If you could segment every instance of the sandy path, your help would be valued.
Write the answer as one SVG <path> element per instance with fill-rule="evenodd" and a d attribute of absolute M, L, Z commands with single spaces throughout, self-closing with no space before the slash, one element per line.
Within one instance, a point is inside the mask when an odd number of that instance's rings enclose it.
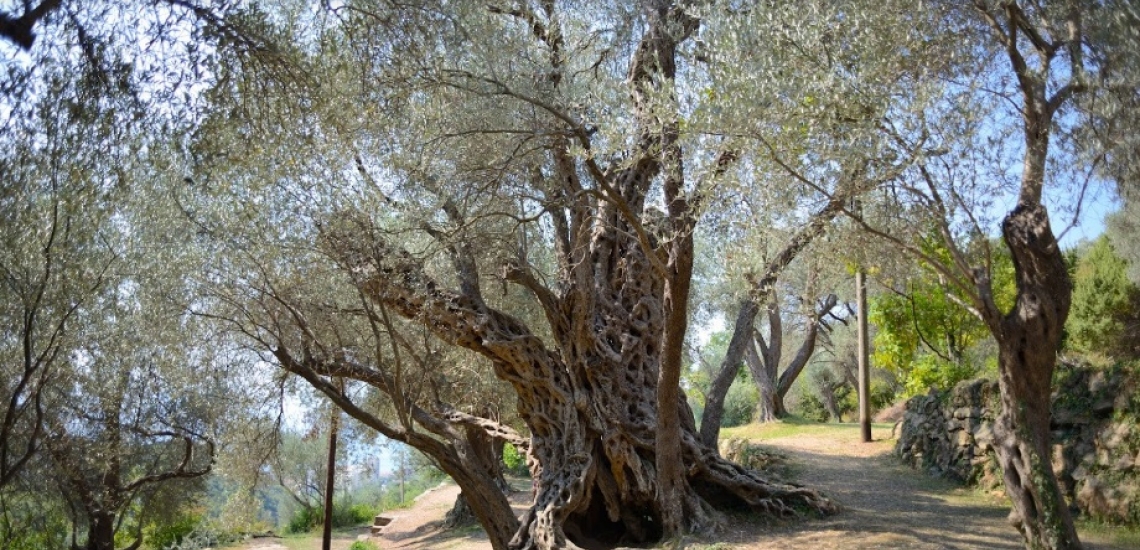
<path fill-rule="evenodd" d="M 893 441 L 860 442 L 857 430 L 851 429 L 838 436 L 829 435 L 825 438 L 801 436 L 769 440 L 762 443 L 788 455 L 794 467 L 794 479 L 807 486 L 818 488 L 843 506 L 841 514 L 821 520 L 799 522 L 784 526 L 745 526 L 732 540 L 734 547 L 751 549 L 806 548 L 986 549 L 1015 550 L 1022 548 L 1019 538 L 1005 520 L 1008 510 L 953 485 L 923 476 L 893 461 L 890 455 Z M 875 433 L 878 438 L 890 435 Z"/>
<path fill-rule="evenodd" d="M 754 550 L 797 549 L 889 549 L 912 550 L 940 549 L 963 550 L 971 549 L 1020 550 L 1023 546 L 1021 539 L 1006 520 L 1009 510 L 999 497 L 982 495 L 949 482 L 929 477 L 899 464 L 891 454 L 894 443 L 888 430 L 875 430 L 873 443 L 863 443 L 856 427 L 818 437 L 805 435 L 759 441 L 789 456 L 795 481 L 819 489 L 844 506 L 841 514 L 820 520 L 797 521 L 783 525 L 764 525 L 747 519 L 731 522 L 727 531 L 700 543 L 725 542 L 730 548 Z M 1082 536 L 1088 550 L 1125 550 L 1102 541 Z"/>
<path fill-rule="evenodd" d="M 492 548 L 484 532 L 476 526 L 448 531 L 440 531 L 443 518 L 453 505 L 460 491 L 458 487 L 451 483 L 445 483 L 419 496 L 412 507 L 402 510 L 394 510 L 383 514 L 393 519 L 381 535 L 370 539 L 382 549 L 415 549 L 482 550 Z M 517 514 L 521 514 L 529 504 L 529 491 L 517 491 L 510 496 L 512 507 Z"/>

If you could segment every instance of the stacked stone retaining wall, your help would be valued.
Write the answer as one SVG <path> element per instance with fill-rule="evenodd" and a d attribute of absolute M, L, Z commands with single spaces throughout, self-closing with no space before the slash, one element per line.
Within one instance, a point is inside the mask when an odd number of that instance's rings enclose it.
<path fill-rule="evenodd" d="M 1069 501 L 1080 513 L 1104 521 L 1140 525 L 1140 427 L 1136 424 L 1140 414 L 1137 377 L 1120 370 L 1099 370 L 1086 367 L 1062 366 L 1053 400 L 1053 468 Z M 908 400 L 894 452 L 904 463 L 932 474 L 991 490 L 1002 486 L 1001 476 L 993 450 L 993 421 L 999 406 L 998 383 L 985 380 L 961 382 L 950 392 L 933 392 Z"/>

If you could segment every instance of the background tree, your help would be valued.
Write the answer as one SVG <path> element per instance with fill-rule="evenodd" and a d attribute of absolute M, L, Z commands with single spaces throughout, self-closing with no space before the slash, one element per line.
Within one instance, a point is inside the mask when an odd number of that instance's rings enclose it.
<path fill-rule="evenodd" d="M 932 387 L 947 390 L 959 381 L 975 377 L 988 370 L 996 370 L 996 357 L 992 344 L 992 335 L 982 320 L 961 305 L 968 300 L 968 295 L 953 286 L 941 273 L 920 261 L 917 266 L 880 272 L 876 278 L 883 290 L 874 296 L 870 305 L 870 318 L 875 327 L 873 361 L 878 366 L 892 371 L 904 386 L 907 397 L 922 394 Z M 995 299 L 1001 309 L 1006 309 L 1012 305 L 1015 292 L 1012 261 L 1000 250 L 993 250 Z M 927 240 L 924 246 L 931 256 L 949 261 L 948 252 L 936 236 Z"/>
<path fill-rule="evenodd" d="M 1073 277 L 1074 287 L 1072 313 L 1066 325 L 1068 347 L 1087 353 L 1099 353 L 1122 358 L 1134 356 L 1137 351 L 1135 343 L 1140 335 L 1140 290 L 1127 277 L 1128 263 L 1117 255 L 1108 235 L 1103 235 L 1086 248 L 1077 260 Z"/>

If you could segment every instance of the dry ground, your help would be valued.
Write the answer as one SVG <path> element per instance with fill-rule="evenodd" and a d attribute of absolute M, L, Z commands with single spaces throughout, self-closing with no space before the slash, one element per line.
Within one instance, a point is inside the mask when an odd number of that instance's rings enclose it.
<path fill-rule="evenodd" d="M 890 425 L 876 425 L 873 443 L 862 443 L 855 425 L 779 425 L 762 427 L 752 426 L 725 431 L 727 436 L 748 438 L 786 454 L 790 459 L 792 480 L 824 491 L 843 506 L 843 512 L 830 518 L 789 521 L 762 521 L 748 515 L 729 516 L 723 529 L 712 537 L 690 537 L 684 546 L 692 550 L 861 549 L 978 549 L 1017 550 L 1021 548 L 1020 539 L 1005 520 L 1008 510 L 999 496 L 981 494 L 918 473 L 896 463 L 891 456 Z M 445 532 L 438 527 L 459 491 L 454 485 L 443 485 L 422 496 L 412 508 L 390 512 L 393 520 L 382 536 L 370 539 L 381 548 L 412 550 L 482 550 L 491 548 L 480 528 L 474 527 Z M 1090 550 L 1123 550 L 1134 547 L 1132 541 L 1113 544 L 1104 532 L 1080 534 Z M 520 514 L 527 504 L 528 490 L 514 493 L 512 502 Z M 262 546 L 261 550 L 281 550 Z"/>

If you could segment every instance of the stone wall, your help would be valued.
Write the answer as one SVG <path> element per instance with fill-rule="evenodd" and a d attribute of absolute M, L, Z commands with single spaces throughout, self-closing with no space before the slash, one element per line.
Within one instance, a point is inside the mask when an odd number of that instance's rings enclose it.
<path fill-rule="evenodd" d="M 1069 366 L 1061 366 L 1058 374 L 1059 382 L 1053 398 L 1053 467 L 1067 497 L 1081 513 L 1100 520 L 1140 525 L 1140 428 L 1137 424 L 1140 408 L 1136 376 L 1128 376 L 1120 369 L 1106 370 Z M 933 392 L 909 400 L 899 430 L 895 453 L 904 463 L 932 474 L 989 489 L 1000 487 L 1002 480 L 992 448 L 993 436 L 992 427 L 999 400 L 997 383 L 984 380 L 962 382 L 949 392 Z"/>

